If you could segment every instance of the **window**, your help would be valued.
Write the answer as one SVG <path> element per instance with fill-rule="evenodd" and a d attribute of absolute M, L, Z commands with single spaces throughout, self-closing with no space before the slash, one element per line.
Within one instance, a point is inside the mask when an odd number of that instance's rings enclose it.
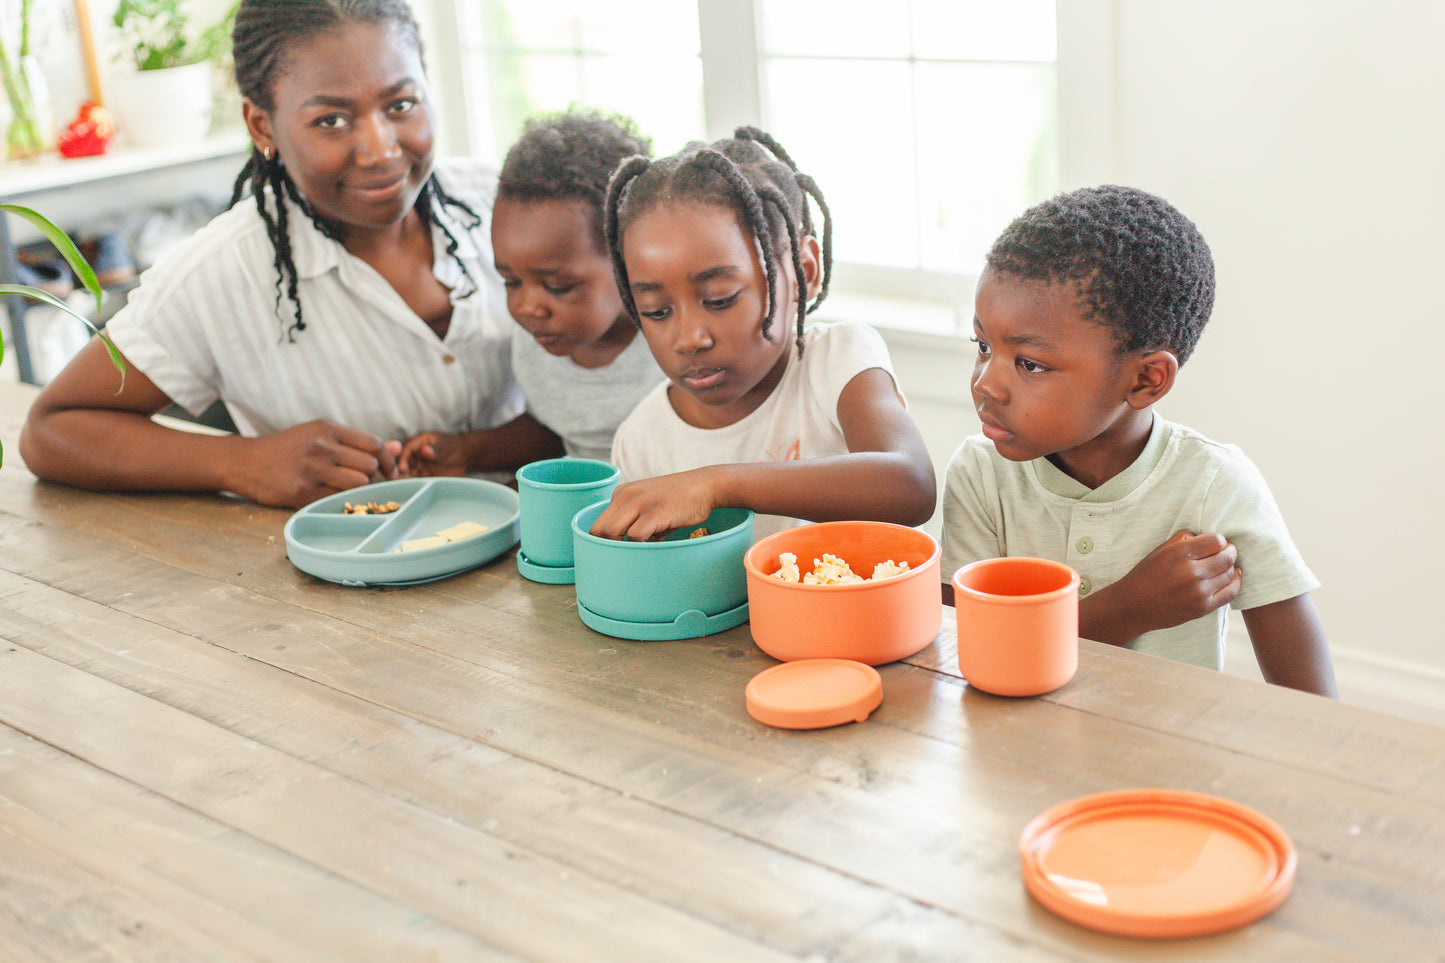
<path fill-rule="evenodd" d="M 823 314 L 954 335 L 971 327 L 973 287 L 984 253 L 998 231 L 1024 207 L 1058 190 L 1054 0 L 897 0 L 881 15 L 876 0 L 544 0 L 486 0 L 457 5 L 457 36 L 470 152 L 501 157 L 529 114 L 580 102 L 634 117 L 663 155 L 691 140 L 724 137 L 740 122 L 769 129 L 821 186 L 835 215 L 835 285 Z"/>

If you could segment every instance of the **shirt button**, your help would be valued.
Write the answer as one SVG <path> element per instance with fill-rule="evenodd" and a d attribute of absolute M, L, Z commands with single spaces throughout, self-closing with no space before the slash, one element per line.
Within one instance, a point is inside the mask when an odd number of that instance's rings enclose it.
<path fill-rule="evenodd" d="M 455 362 L 457 357 L 450 353 L 443 356 L 443 363 L 449 365 Z"/>
<path fill-rule="evenodd" d="M 1093 545 L 1092 539 L 1086 536 L 1080 539 L 1077 543 L 1077 550 L 1082 554 L 1087 554 L 1092 551 Z"/>
<path fill-rule="evenodd" d="M 1092 588 L 1090 580 L 1087 578 L 1081 578 L 1080 585 L 1080 594 L 1088 594 Z"/>

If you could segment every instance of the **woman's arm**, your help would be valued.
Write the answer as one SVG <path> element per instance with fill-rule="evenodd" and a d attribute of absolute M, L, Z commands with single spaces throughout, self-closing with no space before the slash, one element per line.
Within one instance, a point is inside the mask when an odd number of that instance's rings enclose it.
<path fill-rule="evenodd" d="M 220 437 L 170 429 L 150 420 L 171 400 L 134 366 L 126 363 L 123 383 L 99 339 L 92 339 L 54 380 L 43 389 L 30 410 L 20 436 L 20 454 L 32 471 L 43 478 L 93 490 L 231 491 L 266 505 L 300 507 L 327 494 L 365 484 L 375 475 L 395 476 L 394 458 L 378 438 L 323 419 L 260 438 Z"/>
<path fill-rule="evenodd" d="M 761 514 L 783 515 L 811 520 L 868 519 L 918 526 L 934 513 L 936 484 L 932 463 L 921 434 L 900 401 L 890 374 L 874 367 L 859 373 L 847 383 L 838 401 L 838 412 L 849 453 L 795 461 L 718 465 L 627 483 L 615 489 L 611 504 L 591 530 L 599 536 L 645 539 L 680 526 L 699 523 L 716 507 L 745 507 Z"/>

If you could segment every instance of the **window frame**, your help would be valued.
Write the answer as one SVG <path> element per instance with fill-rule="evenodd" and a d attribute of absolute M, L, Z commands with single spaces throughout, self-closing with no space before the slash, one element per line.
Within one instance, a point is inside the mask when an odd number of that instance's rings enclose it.
<path fill-rule="evenodd" d="M 1114 57 L 1119 46 L 1117 0 L 1071 0 L 1056 3 L 1057 166 L 1060 188 L 1116 179 L 1118 95 Z M 838 281 L 818 315 L 826 320 L 857 319 L 878 326 L 953 340 L 971 335 L 976 272 L 938 272 L 839 262 Z M 703 83 L 705 137 L 712 139 L 726 137 L 740 124 L 767 126 L 762 100 L 756 4 L 765 0 L 697 0 Z M 434 91 L 457 97 L 437 96 L 439 138 L 446 151 L 499 158 L 506 145 L 493 144 L 488 125 L 469 125 L 467 117 L 487 108 L 474 103 L 476 86 L 466 75 L 461 6 L 442 0 L 412 0 L 422 29 Z"/>

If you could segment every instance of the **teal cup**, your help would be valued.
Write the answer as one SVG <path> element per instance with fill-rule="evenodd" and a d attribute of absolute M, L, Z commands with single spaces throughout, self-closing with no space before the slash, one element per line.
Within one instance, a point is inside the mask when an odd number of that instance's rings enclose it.
<path fill-rule="evenodd" d="M 530 566 L 557 569 L 571 569 L 574 563 L 572 520 L 579 510 L 595 503 L 607 501 L 618 483 L 619 471 L 615 465 L 596 460 L 572 458 L 559 458 L 532 462 L 522 467 L 516 474 L 519 498 L 520 551 Z"/>

